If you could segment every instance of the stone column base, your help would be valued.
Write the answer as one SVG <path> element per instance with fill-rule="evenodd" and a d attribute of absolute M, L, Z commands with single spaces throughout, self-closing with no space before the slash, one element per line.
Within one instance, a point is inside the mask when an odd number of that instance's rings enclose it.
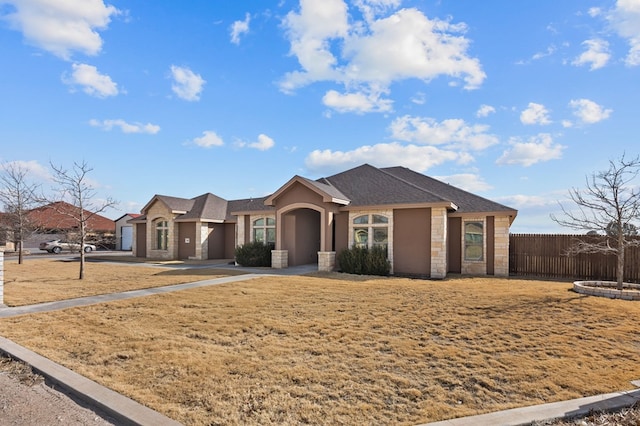
<path fill-rule="evenodd" d="M 288 268 L 288 250 L 272 250 L 271 253 L 272 264 L 272 268 L 277 269 L 281 269 Z"/>
<path fill-rule="evenodd" d="M 336 252 L 333 251 L 329 252 L 318 252 L 318 271 L 324 271 L 329 272 L 334 270 L 336 263 Z"/>

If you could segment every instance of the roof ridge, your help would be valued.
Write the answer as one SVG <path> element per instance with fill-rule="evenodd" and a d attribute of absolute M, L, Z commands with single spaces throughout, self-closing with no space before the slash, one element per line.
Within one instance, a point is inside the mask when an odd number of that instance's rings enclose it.
<path fill-rule="evenodd" d="M 380 171 L 400 181 L 421 191 L 445 201 L 453 202 L 452 200 L 446 199 L 440 195 L 433 192 L 413 183 L 406 180 L 387 171 L 387 170 L 392 168 L 379 168 Z M 414 171 L 405 167 L 398 166 L 395 168 L 401 168 Z M 422 176 L 430 177 L 426 175 Z"/>

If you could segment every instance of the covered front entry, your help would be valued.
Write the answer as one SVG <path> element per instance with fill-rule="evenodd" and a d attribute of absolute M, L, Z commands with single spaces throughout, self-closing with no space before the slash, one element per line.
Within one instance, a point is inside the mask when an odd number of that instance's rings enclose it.
<path fill-rule="evenodd" d="M 282 215 L 282 221 L 279 225 L 283 227 L 282 232 L 283 238 L 281 248 L 288 251 L 288 262 L 289 266 L 293 266 L 318 263 L 318 253 L 321 247 L 321 215 L 318 211 L 307 208 L 303 208 L 290 211 Z"/>

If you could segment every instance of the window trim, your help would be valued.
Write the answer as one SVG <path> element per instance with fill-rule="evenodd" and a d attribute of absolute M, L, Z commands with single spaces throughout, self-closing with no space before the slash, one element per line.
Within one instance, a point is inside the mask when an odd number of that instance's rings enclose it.
<path fill-rule="evenodd" d="M 463 221 L 462 237 L 463 241 L 463 259 L 467 262 L 484 262 L 486 247 L 485 249 L 486 237 L 486 225 L 484 220 L 467 220 Z M 480 248 L 480 256 L 475 256 L 471 257 L 468 253 L 469 248 Z M 472 233 L 467 231 L 467 226 L 478 226 L 481 228 L 481 232 Z M 471 238 L 467 238 L 467 235 L 471 236 L 472 235 L 480 237 L 480 241 L 475 241 Z"/>
<path fill-rule="evenodd" d="M 165 218 L 161 217 L 156 219 L 153 221 L 154 227 L 154 236 L 155 240 L 154 249 L 161 251 L 169 251 L 169 221 Z"/>
<path fill-rule="evenodd" d="M 268 216 L 258 216 L 260 217 L 251 218 L 251 241 L 254 242 L 259 241 L 256 235 L 256 231 L 261 230 L 263 234 L 263 243 L 268 244 L 275 245 L 276 239 L 276 222 L 275 218 Z M 269 241 L 269 230 L 273 230 L 272 234 L 273 238 L 273 241 Z"/>

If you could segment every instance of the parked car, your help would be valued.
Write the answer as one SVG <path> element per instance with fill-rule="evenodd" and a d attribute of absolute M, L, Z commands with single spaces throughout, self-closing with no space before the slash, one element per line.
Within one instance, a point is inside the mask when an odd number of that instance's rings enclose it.
<path fill-rule="evenodd" d="M 79 252 L 80 248 L 80 243 L 69 242 L 57 239 L 45 242 L 42 242 L 39 246 L 39 250 L 44 250 L 48 252 L 57 254 L 64 250 L 70 251 L 74 251 Z M 88 253 L 96 250 L 96 246 L 91 244 L 84 244 L 83 249 L 85 253 Z"/>

